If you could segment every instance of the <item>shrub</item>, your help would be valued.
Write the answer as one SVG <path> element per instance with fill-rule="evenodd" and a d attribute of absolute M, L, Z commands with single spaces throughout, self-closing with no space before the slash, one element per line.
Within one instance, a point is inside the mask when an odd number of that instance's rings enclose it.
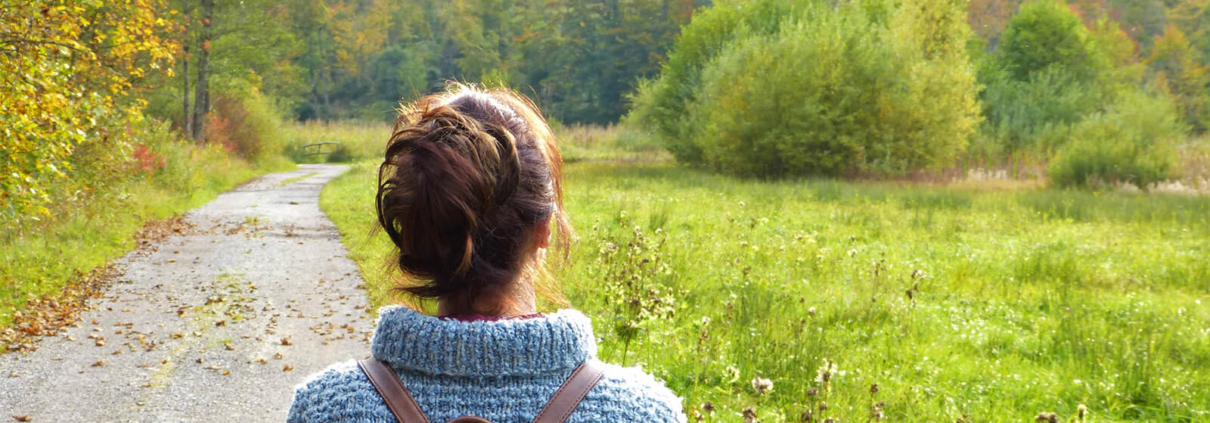
<path fill-rule="evenodd" d="M 353 161 L 353 157 L 349 148 L 343 144 L 338 144 L 334 150 L 328 155 L 327 160 L 330 163 L 345 163 Z"/>
<path fill-rule="evenodd" d="M 983 131 L 1010 152 L 1032 149 L 1046 150 L 1059 147 L 1065 142 L 1070 126 L 1076 124 L 1089 114 L 1097 111 L 1105 100 L 1105 96 L 1095 84 L 1077 80 L 1067 74 L 1052 68 L 1032 74 L 1025 80 L 1018 80 L 999 75 L 989 77 L 983 96 L 984 115 L 987 120 Z"/>
<path fill-rule="evenodd" d="M 1069 142 L 1049 165 L 1046 172 L 1056 186 L 1095 186 L 1103 184 L 1129 183 L 1145 190 L 1154 183 L 1170 178 L 1177 167 L 1176 143 L 1183 137 L 1184 129 L 1178 122 L 1174 106 L 1169 98 L 1133 93 L 1126 96 L 1104 113 L 1096 113 L 1074 127 Z"/>
<path fill-rule="evenodd" d="M 1103 65 L 1082 22 L 1064 3 L 1054 0 L 1033 0 L 1022 5 L 1018 13 L 1007 25 L 1001 37 L 998 54 L 1012 78 L 1021 81 L 1028 80 L 1036 73 L 1050 69 L 1069 75 L 1080 81 L 1094 80 L 1103 70 Z"/>
<path fill-rule="evenodd" d="M 657 79 L 641 81 L 631 99 L 633 106 L 626 119 L 628 123 L 653 129 L 667 149 L 679 160 L 689 163 L 702 163 L 702 150 L 691 140 L 700 129 L 691 122 L 689 109 L 702 91 L 701 73 L 704 67 L 713 62 L 733 40 L 776 33 L 785 17 L 791 15 L 793 8 L 789 1 L 764 0 L 760 1 L 723 3 L 697 11 L 690 24 L 684 27 Z"/>
<path fill-rule="evenodd" d="M 213 109 L 208 118 L 209 122 L 206 128 L 206 138 L 208 142 L 220 145 L 229 151 L 247 159 L 260 162 L 268 160 L 281 154 L 285 146 L 285 137 L 281 126 L 282 119 L 270 100 L 255 90 L 216 94 Z"/>
<path fill-rule="evenodd" d="M 777 25 L 774 33 L 745 29 L 754 19 L 743 20 L 741 13 L 729 27 L 716 20 L 695 20 L 691 27 L 705 21 L 708 28 L 735 35 L 715 59 L 706 61 L 698 74 L 701 94 L 696 97 L 681 94 L 694 84 L 690 71 L 669 65 L 659 81 L 646 84 L 636 98 L 636 118 L 648 119 L 679 160 L 738 174 L 768 176 L 828 174 L 833 175 L 854 171 L 892 174 L 949 163 L 966 145 L 978 120 L 974 76 L 964 47 L 970 30 L 963 24 L 961 3 L 944 0 L 914 0 L 895 7 L 891 2 L 872 0 L 834 7 L 826 4 L 807 5 Z M 696 58 L 702 56 L 702 46 L 681 41 L 676 50 L 687 45 Z M 686 29 L 685 36 L 711 39 L 710 34 Z M 751 10 L 762 10 L 760 4 L 778 2 L 755 2 Z"/>

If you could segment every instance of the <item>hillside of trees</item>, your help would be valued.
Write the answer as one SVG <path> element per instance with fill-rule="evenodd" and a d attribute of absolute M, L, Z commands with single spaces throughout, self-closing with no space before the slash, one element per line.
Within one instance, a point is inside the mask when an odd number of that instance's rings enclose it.
<path fill-rule="evenodd" d="M 398 104 L 440 88 L 450 80 L 512 87 L 535 99 L 553 121 L 602 125 L 623 122 L 650 131 L 682 162 L 744 175 L 899 175 L 979 160 L 986 166 L 1010 162 L 1014 174 L 1049 175 L 1058 185 L 1121 180 L 1144 186 L 1179 174 L 1178 149 L 1210 128 L 1210 0 L 971 0 L 854 0 L 843 2 L 800 0 L 234 0 L 128 0 L 108 2 L 4 1 L 0 11 L 0 122 L 5 126 L 0 171 L 0 212 L 11 227 L 52 215 L 51 204 L 85 199 L 156 165 L 188 139 L 198 148 L 215 148 L 249 163 L 272 161 L 288 143 L 280 125 L 290 120 L 391 120 Z"/>

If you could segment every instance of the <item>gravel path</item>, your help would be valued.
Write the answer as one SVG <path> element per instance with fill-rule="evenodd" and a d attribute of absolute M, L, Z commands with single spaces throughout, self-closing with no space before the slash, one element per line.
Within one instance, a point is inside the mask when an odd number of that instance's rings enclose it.
<path fill-rule="evenodd" d="M 319 211 L 318 198 L 322 186 L 345 170 L 344 166 L 304 165 L 295 171 L 264 176 L 225 194 L 185 216 L 194 228 L 184 235 L 171 237 L 161 244 L 128 254 L 116 263 L 125 272 L 108 287 L 103 298 L 93 300 L 79 322 L 55 337 L 43 338 L 36 352 L 0 355 L 0 422 L 22 415 L 39 422 L 284 422 L 295 384 L 335 362 L 366 357 L 373 326 L 355 263 L 348 259 L 334 225 Z"/>

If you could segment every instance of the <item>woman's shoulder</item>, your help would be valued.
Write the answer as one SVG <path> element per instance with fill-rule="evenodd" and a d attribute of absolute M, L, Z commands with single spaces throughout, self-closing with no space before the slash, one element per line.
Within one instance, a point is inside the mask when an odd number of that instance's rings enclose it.
<path fill-rule="evenodd" d="M 605 372 L 595 388 L 589 392 L 581 406 L 584 410 L 582 415 L 595 415 L 621 417 L 614 421 L 686 422 L 686 418 L 682 407 L 682 400 L 669 389 L 659 380 L 637 367 L 623 367 L 611 364 L 603 363 Z"/>
<path fill-rule="evenodd" d="M 339 389 L 347 389 L 354 390 L 359 388 L 360 383 L 370 384 L 368 380 L 356 362 L 351 360 L 336 363 L 321 371 L 308 376 L 306 380 L 295 387 L 296 394 L 301 392 L 320 391 L 329 391 Z"/>
<path fill-rule="evenodd" d="M 295 387 L 294 399 L 289 411 L 288 422 L 346 421 L 355 421 L 368 411 L 366 406 L 380 401 L 375 390 L 355 361 L 347 361 L 334 364 L 322 371 L 311 375 L 304 381 Z M 361 403 L 361 407 L 332 407 L 333 404 L 355 405 Z"/>

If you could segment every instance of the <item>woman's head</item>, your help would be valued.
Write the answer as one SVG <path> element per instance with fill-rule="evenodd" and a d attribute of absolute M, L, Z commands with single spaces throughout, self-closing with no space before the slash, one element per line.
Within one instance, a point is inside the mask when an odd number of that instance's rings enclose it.
<path fill-rule="evenodd" d="M 436 298 L 469 310 L 480 297 L 506 294 L 517 281 L 532 273 L 537 251 L 547 246 L 552 222 L 558 227 L 557 242 L 565 247 L 571 230 L 561 204 L 561 159 L 553 135 L 535 106 L 521 95 L 507 89 L 481 90 L 457 85 L 449 91 L 425 97 L 402 110 L 386 148 L 385 158 L 379 170 L 376 208 L 380 224 L 398 249 L 397 264 L 403 272 L 419 283 L 401 289 L 424 298 Z"/>

